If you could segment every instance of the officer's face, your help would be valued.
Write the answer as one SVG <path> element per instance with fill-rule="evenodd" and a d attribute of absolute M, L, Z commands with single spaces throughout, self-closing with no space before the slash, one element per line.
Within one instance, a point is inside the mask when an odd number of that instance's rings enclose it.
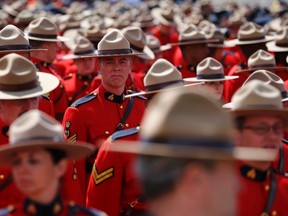
<path fill-rule="evenodd" d="M 6 100 L 1 100 L 0 103 L 0 116 L 4 124 L 9 125 L 18 117 L 29 110 L 36 109 L 38 108 L 39 100 L 38 96 L 33 98 L 26 99 Z"/>
<path fill-rule="evenodd" d="M 210 92 L 211 90 L 211 92 L 216 99 L 219 100 L 222 98 L 223 90 L 224 86 L 223 81 L 217 81 L 213 82 L 205 82 L 204 85 Z"/>
<path fill-rule="evenodd" d="M 270 115 L 258 115 L 254 116 L 246 117 L 243 125 L 243 129 L 239 129 L 235 130 L 235 142 L 237 146 L 253 147 L 264 148 L 279 149 L 284 132 L 284 128 L 283 121 L 278 117 Z M 246 162 L 253 166 L 260 169 L 265 169 L 269 166 L 270 162 Z"/>
<path fill-rule="evenodd" d="M 130 57 L 104 57 L 100 59 L 99 66 L 99 71 L 102 75 L 102 83 L 104 87 L 111 89 L 124 87 L 129 74 L 130 73 L 132 69 L 132 65 Z"/>
<path fill-rule="evenodd" d="M 95 67 L 96 59 L 94 58 L 79 58 L 81 59 L 76 59 L 74 60 L 75 64 L 77 67 L 77 73 L 81 75 L 88 75 L 94 72 L 95 70 L 96 72 Z"/>
<path fill-rule="evenodd" d="M 47 151 L 37 148 L 36 149 L 24 151 L 15 154 L 12 158 L 12 164 L 13 176 L 16 184 L 20 191 L 26 196 L 36 201 L 44 202 L 43 198 L 48 199 L 54 198 L 57 193 L 59 184 L 59 180 L 65 172 L 66 166 L 66 161 L 62 160 L 62 161 L 56 164 L 53 163 L 51 155 Z"/>
<path fill-rule="evenodd" d="M 45 59 L 46 57 L 45 61 L 49 62 L 53 62 L 56 58 L 57 53 L 59 49 L 59 46 L 57 42 L 46 42 L 42 44 L 42 48 L 46 49 L 48 50 L 44 52 L 45 54 Z"/>
<path fill-rule="evenodd" d="M 200 43 L 202 44 L 197 44 L 187 45 L 183 47 L 182 51 L 183 57 L 188 64 L 192 64 L 196 65 L 202 61 L 204 59 L 209 56 L 209 49 L 206 43 Z"/>

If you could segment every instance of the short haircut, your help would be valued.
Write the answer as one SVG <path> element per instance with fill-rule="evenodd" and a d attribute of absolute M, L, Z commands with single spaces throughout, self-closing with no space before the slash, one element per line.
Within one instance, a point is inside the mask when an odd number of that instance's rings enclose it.
<path fill-rule="evenodd" d="M 66 158 L 67 155 L 65 151 L 60 149 L 52 148 L 45 148 L 45 149 L 51 156 L 53 163 L 56 165 L 62 160 Z"/>
<path fill-rule="evenodd" d="M 175 158 L 155 156 L 141 156 L 137 162 L 137 167 L 136 167 L 138 175 L 144 191 L 144 197 L 148 200 L 152 200 L 160 197 L 168 193 L 174 189 L 177 183 L 183 174 L 185 169 L 187 165 L 192 163 L 196 163 L 204 168 L 209 170 L 213 169 L 215 165 L 215 161 L 211 160 L 203 160 L 189 159 Z"/>

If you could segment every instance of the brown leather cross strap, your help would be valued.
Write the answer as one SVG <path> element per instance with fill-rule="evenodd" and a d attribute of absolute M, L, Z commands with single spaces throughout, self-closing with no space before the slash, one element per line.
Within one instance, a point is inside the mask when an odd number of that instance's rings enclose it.
<path fill-rule="evenodd" d="M 0 183 L 0 192 L 4 190 L 13 180 L 13 177 L 11 173 L 1 185 Z"/>

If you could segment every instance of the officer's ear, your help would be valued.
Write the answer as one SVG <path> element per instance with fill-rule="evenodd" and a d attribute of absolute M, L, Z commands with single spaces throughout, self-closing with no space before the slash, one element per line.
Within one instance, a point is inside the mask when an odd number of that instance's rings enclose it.
<path fill-rule="evenodd" d="M 62 160 L 58 162 L 55 166 L 55 170 L 56 174 L 59 179 L 64 176 L 65 172 L 66 174 L 67 166 L 67 160 L 63 159 Z"/>

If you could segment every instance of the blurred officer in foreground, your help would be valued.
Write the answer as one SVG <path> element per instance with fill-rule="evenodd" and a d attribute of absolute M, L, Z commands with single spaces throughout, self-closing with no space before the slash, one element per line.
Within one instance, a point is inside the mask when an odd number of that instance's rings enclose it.
<path fill-rule="evenodd" d="M 140 133 L 141 137 L 141 142 L 119 142 L 113 146 L 112 151 L 139 153 L 140 157 L 138 163 L 138 174 L 143 187 L 145 198 L 149 205 L 152 214 L 157 216 L 192 215 L 228 216 L 235 215 L 236 209 L 236 194 L 239 188 L 234 167 L 234 159 L 266 160 L 276 156 L 276 151 L 235 147 L 232 142 L 232 121 L 228 113 L 222 110 L 220 104 L 207 95 L 197 94 L 192 91 L 169 91 L 155 96 L 150 103 L 144 116 Z"/>
<path fill-rule="evenodd" d="M 40 111 L 36 110 L 32 110 L 24 114 L 14 121 L 11 127 L 10 143 L 0 148 L 0 165 L 5 166 L 12 167 L 13 173 L 17 187 L 25 195 L 25 202 L 11 205 L 5 209 L 0 210 L 0 215 L 13 215 L 22 216 L 27 215 L 41 216 L 48 215 L 52 216 L 69 215 L 106 215 L 105 213 L 91 209 L 86 208 L 78 205 L 74 202 L 67 203 L 59 193 L 61 186 L 61 180 L 67 168 L 67 159 L 76 159 L 87 156 L 93 149 L 93 145 L 86 143 L 79 143 L 69 144 L 64 139 L 61 125 L 54 119 Z"/>

